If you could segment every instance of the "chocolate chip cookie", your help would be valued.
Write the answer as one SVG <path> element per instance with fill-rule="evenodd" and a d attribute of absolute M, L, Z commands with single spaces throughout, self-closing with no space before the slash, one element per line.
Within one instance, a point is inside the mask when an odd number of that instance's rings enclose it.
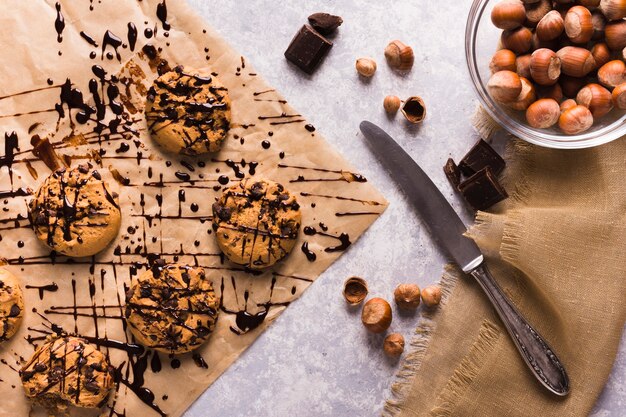
<path fill-rule="evenodd" d="M 99 172 L 93 169 L 92 164 L 82 164 L 73 169 L 62 168 L 49 176 L 38 189 L 29 205 L 29 219 L 38 238 L 51 249 L 59 253 L 74 257 L 92 256 L 104 249 L 117 235 L 121 222 L 121 214 L 117 193 L 111 191 Z"/>
<path fill-rule="evenodd" d="M 158 259 L 151 267 L 136 279 L 126 295 L 125 317 L 129 328 L 134 336 L 141 344 L 165 353 L 183 353 L 191 351 L 207 341 L 214 329 L 219 312 L 219 302 L 203 268 L 174 264 L 168 264 Z"/>
<path fill-rule="evenodd" d="M 96 346 L 78 337 L 67 336 L 63 337 L 53 336 L 48 338 L 42 346 L 38 348 L 30 359 L 19 372 L 26 396 L 43 406 L 51 410 L 65 410 L 69 405 L 88 408 L 96 408 L 101 406 L 105 403 L 114 384 L 113 370 L 104 354 L 98 350 Z"/>
<path fill-rule="evenodd" d="M 154 140 L 169 152 L 193 155 L 219 151 L 226 137 L 230 127 L 231 111 L 231 104 L 227 89 L 221 85 L 216 76 L 207 69 L 185 69 L 178 67 L 157 78 L 148 92 L 146 110 L 146 116 L 149 130 Z"/>
<path fill-rule="evenodd" d="M 225 190 L 217 202 L 213 204 L 213 227 L 219 246 L 230 261 L 254 269 L 262 269 L 271 266 L 286 256 L 294 247 L 301 224 L 300 207 L 295 198 L 280 184 L 267 180 L 244 179 L 240 183 Z"/>
<path fill-rule="evenodd" d="M 17 278 L 14 275 L 3 269 L 0 269 L 0 342 L 4 341 L 12 337 L 16 332 L 20 325 L 23 316 L 24 306 L 22 291 Z"/>

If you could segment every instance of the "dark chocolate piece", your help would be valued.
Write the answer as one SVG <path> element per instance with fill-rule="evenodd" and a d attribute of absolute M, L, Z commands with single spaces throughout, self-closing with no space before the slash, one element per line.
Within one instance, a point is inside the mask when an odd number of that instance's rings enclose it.
<path fill-rule="evenodd" d="M 469 177 L 486 167 L 490 167 L 493 174 L 498 175 L 505 168 L 505 162 L 502 158 L 488 143 L 481 139 L 480 139 L 465 156 L 459 163 L 459 168 L 463 174 Z"/>
<path fill-rule="evenodd" d="M 343 19 L 339 16 L 333 15 L 326 13 L 314 13 L 307 18 L 312 27 L 320 33 L 324 35 L 328 35 L 331 34 L 343 23 Z"/>
<path fill-rule="evenodd" d="M 311 74 L 331 48 L 333 44 L 317 32 L 309 25 L 303 25 L 302 27 L 294 37 L 284 54 L 287 59 L 305 72 Z"/>
<path fill-rule="evenodd" d="M 490 166 L 482 169 L 459 185 L 459 190 L 469 205 L 476 210 L 484 210 L 501 201 L 508 197 L 506 190 L 500 185 L 496 177 L 492 172 Z"/>
<path fill-rule="evenodd" d="M 457 189 L 461 181 L 461 173 L 458 167 L 452 158 L 449 158 L 446 163 L 443 169 L 446 176 L 455 189 Z"/>

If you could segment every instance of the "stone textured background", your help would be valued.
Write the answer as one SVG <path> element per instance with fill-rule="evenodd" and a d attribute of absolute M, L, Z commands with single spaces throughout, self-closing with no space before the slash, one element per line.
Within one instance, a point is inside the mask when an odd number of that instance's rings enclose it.
<path fill-rule="evenodd" d="M 260 73 L 274 86 L 362 173 L 383 192 L 391 205 L 373 227 L 260 337 L 257 341 L 187 412 L 188 417 L 221 416 L 378 416 L 399 364 L 387 359 L 381 350 L 382 336 L 368 335 L 360 323 L 360 310 L 347 308 L 341 295 L 342 283 L 350 275 L 360 275 L 368 280 L 371 295 L 390 298 L 397 283 L 411 281 L 424 285 L 438 281 L 444 261 L 405 199 L 357 135 L 360 120 L 367 119 L 379 124 L 398 140 L 432 178 L 468 222 L 472 218 L 453 193 L 441 169 L 449 155 L 459 159 L 478 138 L 469 121 L 477 104 L 465 66 L 464 49 L 465 22 L 471 1 L 382 0 L 366 2 L 355 0 L 246 0 L 189 0 L 192 6 L 241 53 L 249 59 Z M 319 10 L 341 15 L 345 20 L 333 40 L 336 44 L 315 75 L 307 76 L 286 62 L 282 54 L 295 33 L 310 14 Z M 626 416 L 626 347 L 624 342 L 612 375 L 592 417 Z M 382 110 L 382 100 L 387 93 L 404 97 L 420 95 L 427 104 L 428 116 L 421 126 L 408 126 L 400 114 L 391 120 Z M 414 47 L 417 62 L 408 76 L 399 76 L 387 67 L 383 54 L 386 42 L 398 38 Z M 371 81 L 360 80 L 354 69 L 354 60 L 362 56 L 371 56 L 378 61 L 378 71 Z M 419 316 L 396 315 L 390 330 L 400 332 L 409 340 Z"/>

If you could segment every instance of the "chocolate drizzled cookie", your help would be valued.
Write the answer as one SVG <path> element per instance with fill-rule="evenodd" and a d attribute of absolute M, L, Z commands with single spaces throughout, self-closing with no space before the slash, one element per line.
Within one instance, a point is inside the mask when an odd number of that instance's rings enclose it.
<path fill-rule="evenodd" d="M 15 334 L 22 320 L 24 308 L 23 294 L 16 277 L 4 269 L 0 269 L 0 342 L 7 340 Z"/>
<path fill-rule="evenodd" d="M 262 269 L 270 266 L 286 256 L 293 249 L 301 223 L 300 207 L 295 198 L 280 184 L 267 180 L 245 179 L 239 183 L 225 190 L 219 200 L 213 204 L 213 227 L 218 244 L 230 261 L 254 269 Z"/>
<path fill-rule="evenodd" d="M 92 164 L 82 164 L 71 170 L 63 168 L 56 171 L 44 181 L 29 204 L 29 219 L 38 238 L 51 249 L 68 256 L 80 257 L 93 255 L 105 248 L 115 237 L 121 224 L 121 214 L 117 194 L 111 191 L 99 172 L 92 169 Z"/>
<path fill-rule="evenodd" d="M 207 341 L 214 329 L 219 312 L 219 302 L 203 268 L 172 264 L 166 264 L 161 260 L 157 260 L 152 267 L 137 278 L 126 295 L 125 317 L 131 331 L 135 337 L 141 344 L 165 353 L 183 353 L 191 351 Z"/>
<path fill-rule="evenodd" d="M 114 383 L 113 370 L 104 354 L 98 350 L 96 346 L 78 337 L 67 336 L 63 337 L 51 336 L 42 346 L 38 348 L 30 359 L 19 372 L 26 396 L 49 409 L 54 410 L 64 410 L 70 405 L 81 407 L 92 408 L 100 407 L 105 403 Z"/>
<path fill-rule="evenodd" d="M 149 90 L 147 98 L 146 115 L 149 130 L 155 141 L 168 151 L 183 154 L 192 155 L 219 151 L 226 137 L 230 127 L 231 105 L 227 89 L 220 84 L 216 76 L 212 75 L 209 70 L 184 70 L 182 66 L 164 74 L 155 80 L 153 85 Z"/>

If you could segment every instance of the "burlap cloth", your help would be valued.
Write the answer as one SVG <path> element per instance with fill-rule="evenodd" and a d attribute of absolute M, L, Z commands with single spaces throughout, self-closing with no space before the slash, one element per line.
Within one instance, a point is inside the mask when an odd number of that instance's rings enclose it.
<path fill-rule="evenodd" d="M 461 277 L 457 271 L 449 270 L 442 280 L 445 295 L 442 307 L 424 317 L 418 328 L 409 354 L 392 388 L 392 398 L 388 400 L 383 414 L 391 416 L 543 416 L 585 416 L 589 414 L 609 375 L 618 347 L 626 316 L 626 305 L 623 301 L 626 294 L 626 239 L 626 188 L 623 183 L 626 173 L 626 141 L 622 139 L 599 147 L 583 150 L 557 150 L 538 147 L 516 140 L 509 142 L 507 154 L 508 166 L 503 181 L 512 196 L 489 213 L 479 212 L 470 234 L 482 249 L 497 280 L 519 309 L 550 343 L 565 365 L 571 379 L 571 393 L 565 398 L 559 398 L 549 393 L 537 383 L 520 357 L 499 319 L 476 283 L 469 277 Z"/>

